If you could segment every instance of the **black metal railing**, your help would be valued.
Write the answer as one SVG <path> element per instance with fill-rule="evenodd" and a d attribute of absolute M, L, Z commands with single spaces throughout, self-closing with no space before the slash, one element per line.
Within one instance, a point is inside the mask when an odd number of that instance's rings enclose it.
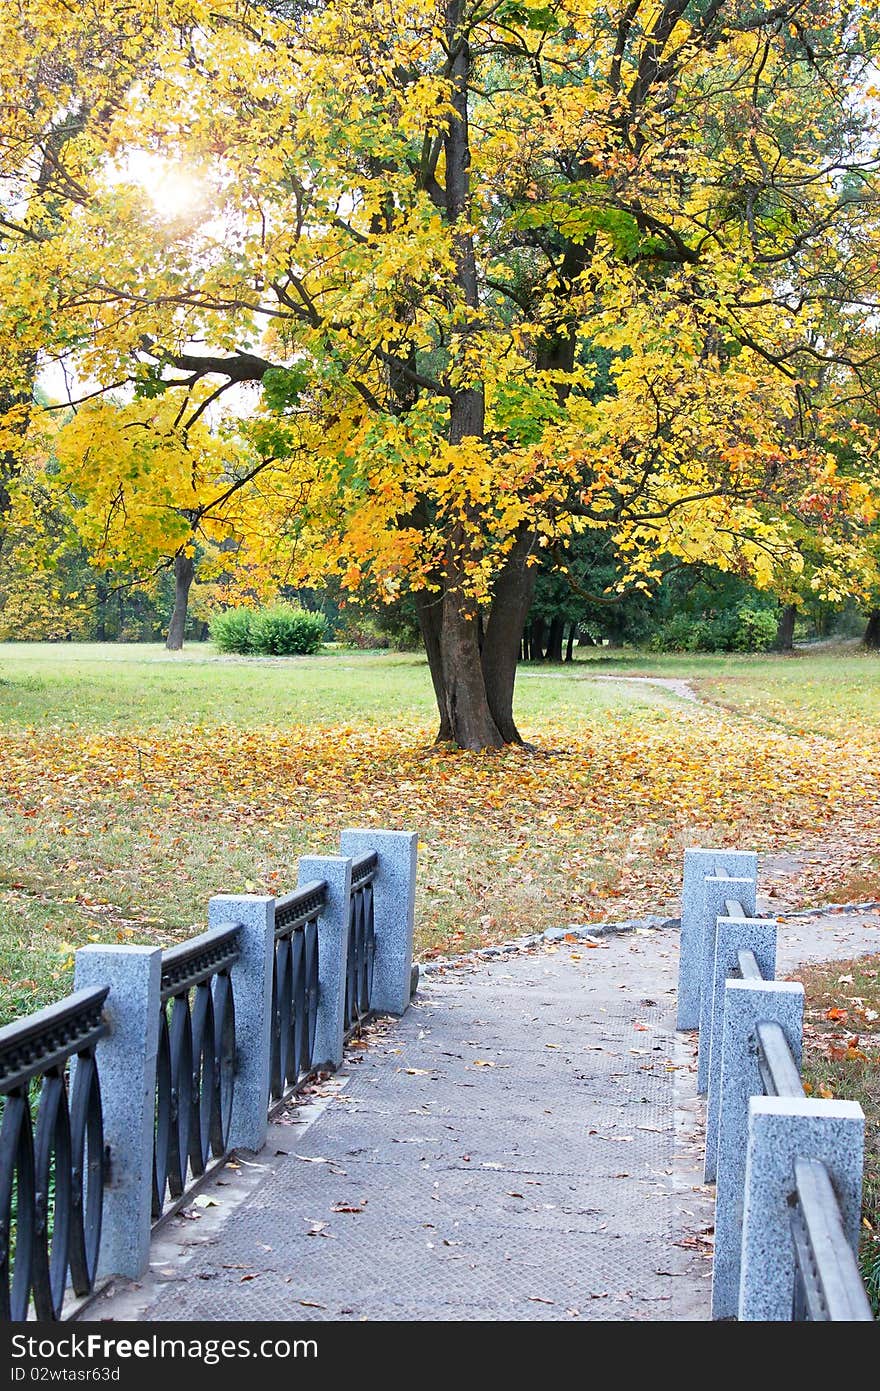
<path fill-rule="evenodd" d="M 312 1070 L 319 994 L 318 918 L 327 901 L 328 885 L 323 880 L 310 882 L 275 902 L 275 943 L 272 988 L 272 1027 L 270 1081 L 270 1099 L 277 1102 Z"/>
<path fill-rule="evenodd" d="M 79 990 L 63 1001 L 0 1029 L 0 1098 L 3 1102 L 0 1135 L 0 1320 L 24 1321 L 32 1310 L 38 1320 L 58 1320 L 69 1281 L 78 1296 L 90 1293 L 96 1277 L 106 1171 L 100 1085 L 95 1057 L 96 1044 L 109 1030 L 102 1013 L 109 986 Z"/>
<path fill-rule="evenodd" d="M 375 945 L 373 884 L 378 868 L 378 854 L 374 850 L 353 861 L 346 983 L 344 1029 L 348 1037 L 361 1026 L 371 1014 L 371 999 Z"/>
<path fill-rule="evenodd" d="M 214 929 L 163 953 L 156 1086 L 152 1208 L 154 1218 L 161 1217 L 168 1193 L 173 1199 L 182 1196 L 190 1180 L 203 1175 L 212 1155 L 219 1160 L 226 1154 L 235 1078 L 235 1007 L 230 971 L 239 956 L 239 925 L 229 925 Z"/>
<path fill-rule="evenodd" d="M 872 1311 L 862 1283 L 857 1261 L 845 1231 L 838 1202 L 825 1164 L 815 1159 L 799 1158 L 795 1162 L 795 1186 L 790 1198 L 792 1237 L 795 1255 L 795 1286 L 793 1302 L 793 1320 L 798 1321 L 873 1321 Z"/>

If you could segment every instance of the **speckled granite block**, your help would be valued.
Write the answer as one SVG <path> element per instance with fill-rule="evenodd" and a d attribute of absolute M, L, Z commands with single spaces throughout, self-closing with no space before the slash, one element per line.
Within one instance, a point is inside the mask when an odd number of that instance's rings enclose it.
<path fill-rule="evenodd" d="M 715 1181 L 716 1173 L 722 1056 L 722 1041 L 725 983 L 737 970 L 739 950 L 752 950 L 765 981 L 773 981 L 775 974 L 777 928 L 775 921 L 764 919 L 734 919 L 721 917 L 717 921 L 715 961 L 710 1025 L 706 1152 L 704 1177 L 707 1182 Z"/>
<path fill-rule="evenodd" d="M 215 895 L 209 902 L 209 926 L 216 927 L 226 923 L 241 924 L 239 959 L 231 969 L 236 1021 L 236 1073 L 228 1147 L 258 1150 L 264 1145 L 267 1131 L 271 1048 L 271 1004 L 274 957 L 274 897 L 259 895 Z"/>
<path fill-rule="evenodd" d="M 760 1096 L 750 1099 L 739 1311 L 740 1321 L 783 1321 L 791 1319 L 795 1274 L 795 1266 L 788 1200 L 794 1188 L 793 1165 L 797 1157 L 819 1159 L 827 1166 L 842 1213 L 845 1230 L 855 1250 L 858 1239 L 862 1183 L 864 1120 L 862 1109 L 856 1102 Z"/>
<path fill-rule="evenodd" d="M 718 919 L 727 916 L 726 904 L 728 900 L 738 900 L 746 918 L 754 918 L 756 909 L 756 883 L 752 877 L 723 878 L 707 876 L 704 882 L 704 909 L 703 928 L 697 1090 L 704 1096 L 708 1091 L 711 1021 L 717 927 Z"/>
<path fill-rule="evenodd" d="M 700 997 L 702 981 L 702 947 L 704 916 L 704 900 L 703 883 L 706 876 L 716 872 L 716 867 L 731 875 L 755 878 L 757 871 L 757 855 L 751 852 L 689 848 L 684 851 L 684 870 L 682 900 L 677 1025 L 679 1029 L 697 1028 L 700 1024 Z"/>
<path fill-rule="evenodd" d="M 110 985 L 105 1007 L 110 1033 L 98 1043 L 96 1054 L 101 1090 L 105 1146 L 109 1148 L 110 1176 L 105 1188 L 98 1274 L 137 1278 L 148 1268 L 150 1244 L 156 1072 L 160 1011 L 161 949 L 143 946 L 106 946 L 94 944 L 80 949 L 75 953 L 75 989 Z"/>
<path fill-rule="evenodd" d="M 298 888 L 312 880 L 324 880 L 328 887 L 327 900 L 318 920 L 318 950 L 319 996 L 313 1056 L 313 1065 L 335 1069 L 342 1063 L 344 1047 L 344 1018 L 347 958 L 351 900 L 351 858 L 339 856 L 309 856 L 300 858 L 298 865 Z"/>
<path fill-rule="evenodd" d="M 712 1310 L 714 1319 L 734 1318 L 737 1314 L 740 1278 L 744 1191 L 750 1098 L 764 1093 L 756 1044 L 756 1027 L 761 1022 L 777 1022 L 783 1030 L 796 1062 L 800 1065 L 803 1019 L 804 989 L 800 982 L 759 982 L 734 979 L 726 981 L 723 1014 L 721 1075 L 719 1104 Z"/>
<path fill-rule="evenodd" d="M 409 1005 L 412 985 L 412 961 L 417 853 L 417 833 L 382 831 L 368 829 L 352 829 L 341 832 L 341 853 L 355 859 L 373 850 L 378 851 L 379 863 L 373 886 L 375 944 L 371 1004 L 376 1012 L 401 1016 Z"/>

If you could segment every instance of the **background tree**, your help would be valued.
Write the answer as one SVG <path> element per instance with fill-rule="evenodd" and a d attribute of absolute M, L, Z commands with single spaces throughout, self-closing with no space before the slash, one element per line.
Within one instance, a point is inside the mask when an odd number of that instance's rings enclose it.
<path fill-rule="evenodd" d="M 198 567 L 203 581 L 224 575 L 227 585 L 244 557 L 249 585 L 261 585 L 254 566 L 246 564 L 248 527 L 263 525 L 267 479 L 275 460 L 259 451 L 261 431 L 248 431 L 238 420 L 216 421 L 211 427 L 192 399 L 188 404 L 189 420 L 182 426 L 178 401 L 161 395 L 158 401 L 148 394 L 124 404 L 107 397 L 89 400 L 60 425 L 52 441 L 56 465 L 53 481 L 57 499 L 66 504 L 68 520 L 88 548 L 91 563 L 100 569 L 149 576 L 167 568 L 173 576 L 173 604 L 165 647 L 177 651 L 183 646 L 190 590 Z M 275 583 L 263 582 L 263 591 L 273 589 Z"/>

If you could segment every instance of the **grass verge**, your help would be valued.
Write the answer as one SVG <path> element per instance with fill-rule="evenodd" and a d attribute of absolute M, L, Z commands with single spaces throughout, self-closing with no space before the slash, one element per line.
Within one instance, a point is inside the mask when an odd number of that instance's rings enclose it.
<path fill-rule="evenodd" d="M 860 1261 L 862 1272 L 876 1318 L 880 1318 L 880 954 L 857 959 L 804 967 L 797 973 L 805 987 L 805 1014 L 803 1076 L 809 1094 L 858 1101 L 865 1113 L 865 1154 Z"/>

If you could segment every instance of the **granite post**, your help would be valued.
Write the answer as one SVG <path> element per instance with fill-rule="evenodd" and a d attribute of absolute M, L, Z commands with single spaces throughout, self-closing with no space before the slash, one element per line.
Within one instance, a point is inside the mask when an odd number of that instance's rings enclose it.
<path fill-rule="evenodd" d="M 689 848 L 684 851 L 684 865 L 681 920 L 677 1029 L 692 1029 L 700 1026 L 700 997 L 702 982 L 702 949 L 704 925 L 704 881 L 707 875 L 716 874 L 716 868 L 734 876 L 755 877 L 757 872 L 757 855 L 751 852 Z"/>
<path fill-rule="evenodd" d="M 742 1260 L 738 1317 L 742 1321 L 790 1321 L 796 1275 L 788 1199 L 794 1190 L 794 1163 L 797 1158 L 819 1159 L 826 1165 L 840 1206 L 844 1227 L 854 1252 L 858 1244 L 863 1166 L 864 1114 L 857 1102 L 758 1096 L 749 1101 L 749 1134 L 746 1168 Z"/>
<path fill-rule="evenodd" d="M 709 1069 L 705 1163 L 704 1178 L 706 1182 L 715 1182 L 716 1175 L 721 1079 L 723 1022 L 726 980 L 738 969 L 738 951 L 752 950 L 764 981 L 773 981 L 775 976 L 777 925 L 775 920 L 719 917 L 717 921 L 715 961 L 713 981 L 709 1045 Z"/>
<path fill-rule="evenodd" d="M 745 919 L 755 918 L 756 900 L 756 883 L 753 877 L 718 877 L 711 875 L 704 879 L 703 938 L 702 953 L 697 1090 L 703 1096 L 708 1091 L 712 1001 L 717 927 L 718 917 L 727 917 L 727 900 L 739 901 Z"/>
<path fill-rule="evenodd" d="M 370 1006 L 377 1012 L 402 1016 L 411 999 L 416 866 L 417 862 L 417 834 L 413 832 L 379 831 L 370 829 L 347 829 L 341 835 L 341 853 L 355 859 L 375 849 L 378 853 L 378 866 L 373 885 L 375 948 Z"/>
<path fill-rule="evenodd" d="M 346 978 L 351 896 L 351 858 L 339 856 L 306 856 L 299 859 L 297 887 L 301 887 L 311 881 L 322 880 L 327 883 L 327 898 L 317 922 L 318 946 L 319 995 L 313 1061 L 316 1067 L 335 1069 L 341 1065 L 343 1058 Z"/>
<path fill-rule="evenodd" d="M 109 1179 L 105 1188 L 98 1274 L 139 1278 L 148 1267 L 151 1221 L 156 1073 L 160 1015 L 162 949 L 145 946 L 105 946 L 93 944 L 76 951 L 74 989 L 110 985 L 105 1007 L 110 1032 L 97 1045 L 96 1055 L 102 1098 L 104 1138 L 110 1157 Z"/>
<path fill-rule="evenodd" d="M 763 1088 L 755 1039 L 758 1023 L 775 1022 L 782 1028 L 797 1065 L 801 1060 L 804 990 L 800 982 L 765 982 L 731 979 L 726 982 L 722 1014 L 723 1018 L 717 1154 L 717 1175 L 712 1296 L 712 1318 L 725 1319 L 736 1317 L 739 1294 L 745 1176 L 750 1098 L 762 1094 Z"/>
<path fill-rule="evenodd" d="M 208 925 L 213 928 L 226 924 L 239 924 L 242 929 L 239 936 L 240 953 L 230 972 L 235 1007 L 236 1069 L 228 1144 L 230 1149 L 239 1148 L 257 1151 L 264 1146 L 267 1134 L 271 1055 L 271 1013 L 275 939 L 274 934 L 275 900 L 272 896 L 219 894 L 211 897 L 208 907 Z"/>

